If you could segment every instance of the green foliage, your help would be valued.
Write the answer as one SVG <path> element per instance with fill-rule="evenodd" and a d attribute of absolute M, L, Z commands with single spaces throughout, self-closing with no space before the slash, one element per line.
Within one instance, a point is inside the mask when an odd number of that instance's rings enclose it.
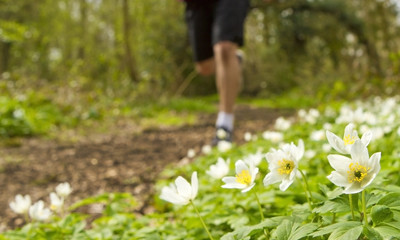
<path fill-rule="evenodd" d="M 333 124 L 339 117 L 328 114 L 322 114 L 315 123 L 305 122 L 300 119 L 287 130 L 283 130 L 286 142 L 297 142 L 300 137 L 304 140 L 306 149 L 315 151 L 314 156 L 304 156 L 299 166 L 306 174 L 311 194 L 311 206 L 307 204 L 303 183 L 299 177 L 284 193 L 275 185 L 264 187 L 261 179 L 269 170 L 264 158 L 258 166 L 262 177 L 255 178 L 256 185 L 250 192 L 242 193 L 238 190 L 221 188 L 222 182 L 206 176 L 206 171 L 210 165 L 215 163 L 218 157 L 231 158 L 230 175 L 234 174 L 232 169 L 236 160 L 244 159 L 258 151 L 266 153 L 272 148 L 278 148 L 279 143 L 264 139 L 260 137 L 239 147 L 235 146 L 227 152 L 220 152 L 215 147 L 209 155 L 199 156 L 193 163 L 179 167 L 173 166 L 165 170 L 156 186 L 156 195 L 154 199 L 155 212 L 140 217 L 132 213 L 136 205 L 135 199 L 128 193 L 109 193 L 84 199 L 72 205 L 64 217 L 56 216 L 47 223 L 30 223 L 22 228 L 6 232 L 0 236 L 6 239 L 123 239 L 205 239 L 209 238 L 192 206 L 177 206 L 161 201 L 158 196 L 161 188 L 168 185 L 179 175 L 189 180 L 190 172 L 197 171 L 199 176 L 199 194 L 193 202 L 198 208 L 201 216 L 215 239 L 294 239 L 395 239 L 400 237 L 400 189 L 397 185 L 399 167 L 395 143 L 399 137 L 389 132 L 382 138 L 373 139 L 369 145 L 370 153 L 387 146 L 382 152 L 381 170 L 370 186 L 366 190 L 366 213 L 362 206 L 362 198 L 360 194 L 353 194 L 350 201 L 349 195 L 342 194 L 342 189 L 333 185 L 326 177 L 332 170 L 327 160 L 327 155 L 334 152 L 323 150 L 323 145 L 327 140 L 314 140 L 310 138 L 311 132 L 319 129 L 326 123 L 332 123 L 332 132 L 339 134 L 343 131 L 344 124 Z M 93 204 L 104 206 L 101 214 L 94 219 L 90 216 L 72 212 Z M 185 103 L 173 103 L 177 112 L 192 105 L 190 99 Z M 383 114 L 386 110 L 368 103 L 369 111 Z M 256 192 L 261 204 L 261 210 L 265 218 L 261 221 L 261 213 L 257 202 L 252 192 Z M 200 105 L 193 104 L 193 112 L 202 109 Z M 349 106 L 338 106 L 334 113 Z M 391 101 L 374 100 L 386 105 Z M 391 132 L 399 128 L 397 124 L 391 127 Z M 215 99 L 204 99 L 205 103 Z M 354 216 L 350 211 L 353 204 Z M 386 119 L 384 115 L 379 119 Z"/>

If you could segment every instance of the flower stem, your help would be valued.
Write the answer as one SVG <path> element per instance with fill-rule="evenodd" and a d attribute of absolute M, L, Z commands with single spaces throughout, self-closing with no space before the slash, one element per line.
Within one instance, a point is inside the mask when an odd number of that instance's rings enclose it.
<path fill-rule="evenodd" d="M 368 219 L 366 209 L 365 191 L 364 189 L 362 192 L 362 205 L 364 217 L 364 225 L 367 226 L 368 226 Z"/>
<path fill-rule="evenodd" d="M 256 200 L 257 200 L 258 205 L 261 216 L 261 222 L 263 222 L 265 218 L 264 217 L 263 210 L 262 212 L 262 207 L 260 201 L 256 192 L 254 192 Z M 264 234 L 267 240 L 268 238 L 269 240 L 269 233 L 268 229 L 265 229 L 264 227 L 263 232 L 264 230 Z"/>
<path fill-rule="evenodd" d="M 198 210 L 193 202 L 194 201 L 190 201 L 191 204 L 195 210 L 202 224 L 208 235 L 211 240 L 214 240 L 212 236 L 204 222 L 202 217 L 201 216 Z"/>
<path fill-rule="evenodd" d="M 312 211 L 313 207 L 312 208 L 311 195 L 312 197 L 309 187 L 306 176 L 304 174 L 299 168 L 298 170 L 301 174 L 305 184 L 306 195 L 307 201 L 309 205 L 310 210 Z"/>
<path fill-rule="evenodd" d="M 256 192 L 254 192 L 256 200 L 257 200 L 258 205 L 261 216 L 261 221 L 264 221 L 264 217 L 260 201 Z"/>
<path fill-rule="evenodd" d="M 347 195 L 349 196 L 349 201 L 352 215 L 352 219 L 355 220 L 354 210 L 352 198 L 352 194 Z"/>

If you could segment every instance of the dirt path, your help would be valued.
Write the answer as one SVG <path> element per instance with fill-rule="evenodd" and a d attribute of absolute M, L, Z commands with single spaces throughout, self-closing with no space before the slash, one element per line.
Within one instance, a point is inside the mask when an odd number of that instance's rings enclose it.
<path fill-rule="evenodd" d="M 187 153 L 188 149 L 193 148 L 199 151 L 203 145 L 208 144 L 214 133 L 214 115 L 205 115 L 200 117 L 201 124 L 196 125 L 145 131 L 138 135 L 121 134 L 111 134 L 100 138 L 95 141 L 86 141 L 75 144 L 67 144 L 35 139 L 26 140 L 21 147 L 0 149 L 0 231 L 22 225 L 23 220 L 10 210 L 8 205 L 13 199 L 16 194 L 30 194 L 33 202 L 39 199 L 49 202 L 48 196 L 59 182 L 69 182 L 74 190 L 70 200 L 74 202 L 83 198 L 106 192 L 129 192 L 138 198 L 140 205 L 136 211 L 143 213 L 150 204 L 154 184 L 158 175 L 167 164 L 179 162 Z M 281 111 L 263 108 L 251 108 L 247 106 L 238 106 L 236 113 L 236 127 L 234 139 L 237 144 L 243 144 L 243 136 L 245 132 L 259 133 L 270 128 L 277 117 L 289 115 L 291 111 Z"/>

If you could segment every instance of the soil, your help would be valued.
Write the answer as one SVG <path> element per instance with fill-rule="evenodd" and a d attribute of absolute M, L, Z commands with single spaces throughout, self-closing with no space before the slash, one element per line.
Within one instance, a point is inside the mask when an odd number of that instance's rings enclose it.
<path fill-rule="evenodd" d="M 40 199 L 49 202 L 49 193 L 54 191 L 55 186 L 62 182 L 69 182 L 73 188 L 73 192 L 69 198 L 69 202 L 75 202 L 81 199 L 106 192 L 130 192 L 140 202 L 136 212 L 142 214 L 151 211 L 151 203 L 154 192 L 153 186 L 163 168 L 170 164 L 179 164 L 187 155 L 188 149 L 192 148 L 199 152 L 202 146 L 209 143 L 215 131 L 214 126 L 215 114 L 200 115 L 198 124 L 188 126 L 172 127 L 145 130 L 138 133 L 130 126 L 121 127 L 116 131 L 99 136 L 85 138 L 75 143 L 71 143 L 40 139 L 24 139 L 20 147 L 0 148 L 0 232 L 22 226 L 25 222 L 21 217 L 11 211 L 9 204 L 16 194 L 29 194 L 34 202 Z M 291 116 L 292 110 L 280 110 L 264 108 L 254 108 L 240 104 L 236 110 L 234 141 L 239 145 L 244 143 L 243 137 L 245 132 L 260 133 L 271 128 L 277 116 Z"/>

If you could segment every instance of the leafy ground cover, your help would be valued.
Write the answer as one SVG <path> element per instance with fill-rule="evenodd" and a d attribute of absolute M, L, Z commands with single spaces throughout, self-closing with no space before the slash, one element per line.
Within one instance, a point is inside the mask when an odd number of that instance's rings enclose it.
<path fill-rule="evenodd" d="M 20 229 L 6 232 L 0 237 L 4 239 L 44 239 L 48 238 L 95 239 L 285 239 L 400 239 L 400 201 L 398 150 L 395 143 L 399 140 L 399 97 L 384 99 L 376 97 L 365 101 L 356 101 L 350 104 L 342 104 L 335 107 L 299 111 L 295 122 L 282 118 L 277 119 L 274 130 L 251 135 L 247 134 L 248 143 L 228 149 L 213 149 L 202 156 L 197 157 L 191 164 L 167 167 L 159 177 L 154 198 L 155 211 L 140 217 L 132 213 L 131 209 L 135 201 L 130 194 L 107 193 L 102 195 L 88 198 L 66 207 L 63 215 L 55 212 L 51 218 L 43 223 L 38 221 L 30 222 Z M 274 171 L 269 155 L 289 148 L 293 152 L 285 161 L 293 161 L 289 166 L 302 170 L 291 182 L 283 187 L 279 183 L 271 184 L 263 178 Z M 188 197 L 187 192 L 193 190 L 196 184 L 194 180 L 179 193 L 185 196 L 187 201 L 178 206 L 161 200 L 159 195 L 180 176 L 189 181 L 194 171 L 198 175 L 198 192 Z M 250 187 L 247 192 L 242 192 L 238 189 L 227 189 L 220 187 L 227 183 L 211 177 L 210 166 L 217 163 L 218 158 L 229 159 L 229 169 L 226 175 L 236 177 L 238 182 Z M 88 221 L 89 216 L 72 212 L 75 208 L 94 204 L 104 204 L 103 212 L 93 221 Z M 259 168 L 258 173 L 250 178 L 243 172 L 234 171 L 239 159 L 243 160 L 251 169 Z M 351 155 L 332 141 L 328 142 L 326 135 L 327 130 L 338 136 Z M 338 158 L 344 161 L 343 169 L 339 169 L 331 158 Z M 331 177 L 336 170 L 346 177 L 342 181 Z M 348 123 L 352 123 L 359 134 L 353 131 L 345 132 Z M 371 137 L 368 146 L 357 138 L 365 139 L 371 133 Z M 354 191 L 348 191 L 348 184 L 358 184 Z M 183 179 L 175 182 L 180 190 Z M 303 141 L 304 151 L 300 149 Z M 286 168 L 281 171 L 287 171 L 291 169 Z"/>

